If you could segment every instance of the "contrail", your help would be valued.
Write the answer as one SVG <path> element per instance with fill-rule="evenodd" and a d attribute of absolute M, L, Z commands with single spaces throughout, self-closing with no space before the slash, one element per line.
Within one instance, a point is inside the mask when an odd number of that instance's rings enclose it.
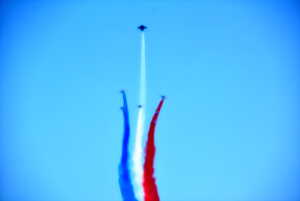
<path fill-rule="evenodd" d="M 123 199 L 123 201 L 137 201 L 136 197 L 135 196 L 133 186 L 131 180 L 130 174 L 129 159 L 129 144 L 130 132 L 129 115 L 128 106 L 125 91 L 121 91 L 123 98 L 123 105 L 121 108 L 123 113 L 124 121 L 124 133 L 122 147 L 122 153 L 121 160 L 119 166 L 119 183 L 121 192 Z"/>
<path fill-rule="evenodd" d="M 155 148 L 155 143 L 154 138 L 156 123 L 157 120 L 161 109 L 164 102 L 164 97 L 162 97 L 162 98 L 158 105 L 154 115 L 153 116 L 151 121 L 149 130 L 148 134 L 148 138 L 146 146 L 146 156 L 144 165 L 143 184 L 145 194 L 145 198 L 144 201 L 158 201 L 160 200 L 157 187 L 156 184 L 154 174 L 154 168 Z"/>
<path fill-rule="evenodd" d="M 145 36 L 143 31 L 141 34 L 141 57 L 140 76 L 140 80 L 139 101 L 138 115 L 137 122 L 137 126 L 135 140 L 133 155 L 133 161 L 134 179 L 134 183 L 135 191 L 137 198 L 139 201 L 143 201 L 144 196 L 143 187 L 142 189 L 143 170 L 142 159 L 143 153 L 142 146 L 144 130 L 145 119 L 146 99 L 146 72 L 145 51 Z"/>

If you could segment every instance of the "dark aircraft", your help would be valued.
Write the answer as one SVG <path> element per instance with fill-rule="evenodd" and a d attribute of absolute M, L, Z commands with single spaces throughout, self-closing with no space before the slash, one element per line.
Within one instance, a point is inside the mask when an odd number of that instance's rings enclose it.
<path fill-rule="evenodd" d="M 142 108 L 142 105 L 138 105 L 138 108 Z"/>
<path fill-rule="evenodd" d="M 161 98 L 164 99 L 167 97 L 163 95 L 162 94 Z"/>
<path fill-rule="evenodd" d="M 144 31 L 146 28 L 147 30 L 147 27 L 143 25 L 140 25 L 138 28 L 139 30 Z"/>

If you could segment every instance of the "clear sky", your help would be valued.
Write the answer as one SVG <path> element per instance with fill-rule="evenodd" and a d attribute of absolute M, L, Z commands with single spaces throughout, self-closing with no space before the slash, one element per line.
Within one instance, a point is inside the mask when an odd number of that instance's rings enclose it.
<path fill-rule="evenodd" d="M 121 201 L 118 183 L 118 164 L 120 159 L 123 121 L 120 109 L 122 100 L 119 89 L 125 89 L 128 97 L 132 125 L 134 129 L 137 112 L 139 74 L 140 34 L 136 27 L 142 23 L 149 27 L 146 33 L 148 102 L 147 117 L 148 122 L 162 94 L 168 96 L 158 122 L 156 140 L 157 146 L 156 175 L 161 201 L 296 201 L 300 199 L 299 118 L 299 95 L 300 5 L 294 1 L 185 1 L 67 1 L 20 1 L 1 1 L 0 42 L 1 117 L 0 156 L 1 200 L 46 201 Z"/>

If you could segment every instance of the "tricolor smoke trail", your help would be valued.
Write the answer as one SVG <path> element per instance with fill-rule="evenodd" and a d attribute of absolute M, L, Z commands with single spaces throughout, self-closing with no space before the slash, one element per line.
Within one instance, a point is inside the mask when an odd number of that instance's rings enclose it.
<path fill-rule="evenodd" d="M 143 153 L 142 146 L 144 130 L 145 119 L 146 99 L 146 72 L 145 51 L 145 36 L 143 31 L 141 34 L 141 56 L 140 77 L 140 81 L 139 102 L 138 115 L 137 122 L 137 126 L 135 140 L 133 155 L 134 187 L 137 198 L 139 201 L 143 201 L 144 194 L 142 186 L 143 174 L 143 170 L 142 159 Z"/>
<path fill-rule="evenodd" d="M 160 200 L 157 187 L 156 184 L 154 174 L 154 168 L 155 148 L 155 142 L 154 137 L 156 125 L 157 120 L 165 98 L 163 96 L 157 107 L 155 113 L 152 118 L 148 134 L 148 138 L 145 151 L 145 161 L 144 165 L 143 182 L 144 193 L 145 193 L 144 197 L 144 201 L 158 201 Z"/>
<path fill-rule="evenodd" d="M 137 201 L 136 197 L 135 196 L 133 186 L 131 181 L 131 177 L 129 163 L 129 148 L 130 130 L 129 117 L 129 113 L 127 101 L 125 91 L 121 91 L 123 98 L 123 105 L 121 108 L 123 113 L 124 121 L 124 133 L 122 147 L 122 153 L 121 160 L 119 166 L 119 183 L 123 200 L 124 201 Z"/>
<path fill-rule="evenodd" d="M 164 102 L 165 97 L 163 96 L 159 103 L 153 116 L 149 128 L 148 137 L 145 150 L 145 162 L 143 156 L 143 138 L 145 127 L 146 101 L 146 72 L 145 49 L 145 36 L 144 31 L 147 27 L 141 24 L 138 28 L 141 32 L 141 57 L 140 72 L 139 95 L 137 119 L 136 135 L 135 135 L 133 148 L 132 159 L 129 157 L 129 141 L 130 136 L 129 115 L 125 91 L 122 91 L 123 99 L 124 103 L 122 109 L 124 117 L 124 134 L 122 148 L 122 155 L 119 167 L 119 182 L 122 195 L 124 201 L 160 201 L 157 187 L 154 175 L 155 143 L 154 138 L 156 123 L 161 109 Z M 130 181 L 132 176 L 132 182 Z"/>

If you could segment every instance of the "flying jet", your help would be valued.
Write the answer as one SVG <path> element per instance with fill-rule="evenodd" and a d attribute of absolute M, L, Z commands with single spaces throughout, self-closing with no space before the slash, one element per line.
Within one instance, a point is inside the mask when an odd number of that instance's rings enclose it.
<path fill-rule="evenodd" d="M 138 108 L 142 108 L 142 105 L 138 105 Z"/>
<path fill-rule="evenodd" d="M 147 30 L 147 27 L 143 25 L 140 25 L 138 28 L 139 30 L 144 31 L 146 28 Z"/>

